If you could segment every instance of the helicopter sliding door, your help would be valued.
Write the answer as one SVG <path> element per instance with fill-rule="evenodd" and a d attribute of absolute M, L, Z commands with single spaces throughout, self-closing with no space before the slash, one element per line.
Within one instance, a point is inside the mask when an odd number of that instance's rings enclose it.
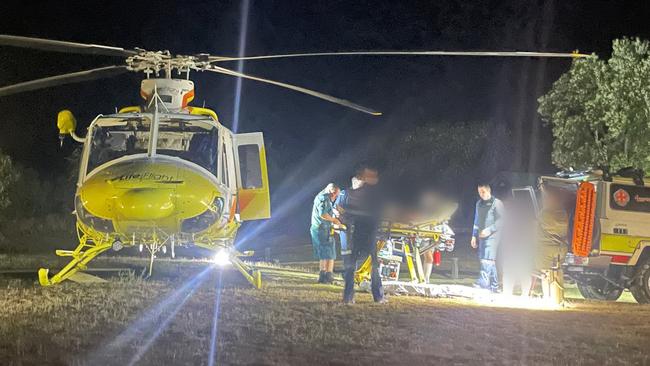
<path fill-rule="evenodd" d="M 266 160 L 263 136 L 262 132 L 239 134 L 234 135 L 235 155 L 237 171 L 237 184 L 238 190 L 239 212 L 241 220 L 253 220 L 270 218 L 270 199 Z"/>

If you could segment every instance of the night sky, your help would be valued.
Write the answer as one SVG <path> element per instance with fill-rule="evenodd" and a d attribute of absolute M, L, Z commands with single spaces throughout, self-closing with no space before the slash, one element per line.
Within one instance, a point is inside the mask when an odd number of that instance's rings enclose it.
<path fill-rule="evenodd" d="M 264 131 L 267 145 L 276 219 L 266 226 L 283 225 L 289 218 L 306 232 L 309 202 L 314 193 L 332 179 L 344 184 L 357 160 L 371 158 L 399 131 L 425 122 L 485 120 L 504 125 L 512 132 L 517 153 L 501 169 L 538 172 L 550 172 L 550 133 L 536 115 L 537 100 L 570 65 L 570 60 L 403 57 L 343 57 L 335 58 L 253 61 L 245 63 L 244 72 L 315 89 L 383 111 L 384 116 L 374 117 L 275 87 L 244 80 L 239 126 L 239 132 Z M 574 50 L 608 56 L 612 39 L 624 36 L 650 37 L 650 6 L 647 2 L 603 1 L 297 1 L 251 0 L 245 54 L 366 50 L 506 50 L 570 52 Z M 206 53 L 229 56 L 239 54 L 241 1 L 134 2 L 104 1 L 21 3 L 4 2 L 0 7 L 0 33 L 154 50 L 167 49 L 175 53 Z M 3 131 L 0 135 L 0 148 L 19 163 L 37 169 L 46 180 L 61 173 L 73 144 L 59 148 L 55 120 L 58 109 L 70 108 L 76 115 L 82 131 L 96 114 L 109 113 L 122 106 L 138 104 L 139 75 L 124 75 L 113 79 L 66 86 L 0 98 Z M 4 47 L 0 49 L 0 85 L 120 62 L 114 58 L 19 50 Z M 196 104 L 215 108 L 225 126 L 232 125 L 235 79 L 226 76 L 193 74 L 196 85 Z"/>

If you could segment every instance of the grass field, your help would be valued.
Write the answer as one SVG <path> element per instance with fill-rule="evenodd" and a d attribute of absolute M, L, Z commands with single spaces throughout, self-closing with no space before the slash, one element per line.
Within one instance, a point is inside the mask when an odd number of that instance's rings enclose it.
<path fill-rule="evenodd" d="M 275 270 L 265 272 L 265 289 L 253 290 L 232 268 L 220 269 L 199 261 L 159 261 L 155 278 L 143 280 L 136 274 L 110 278 L 107 283 L 88 285 L 65 283 L 60 286 L 41 288 L 30 278 L 0 278 L 0 365 L 210 365 L 308 365 L 497 364 L 543 364 L 564 365 L 587 364 L 650 364 L 650 307 L 625 302 L 602 303 L 570 298 L 568 308 L 554 311 L 516 309 L 481 305 L 468 300 L 391 297 L 388 305 L 375 305 L 368 294 L 359 294 L 356 306 L 340 305 L 341 287 L 315 284 L 315 275 Z M 3 269 L 40 265 L 45 258 L 0 256 Z M 143 266 L 145 261 L 129 258 L 99 259 L 97 266 Z"/>

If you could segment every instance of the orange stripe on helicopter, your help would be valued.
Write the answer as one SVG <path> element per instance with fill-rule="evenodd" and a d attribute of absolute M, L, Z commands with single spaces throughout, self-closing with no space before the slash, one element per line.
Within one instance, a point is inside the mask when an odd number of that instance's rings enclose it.
<path fill-rule="evenodd" d="M 182 108 L 185 108 L 188 104 L 190 102 L 193 100 L 195 95 L 194 90 L 190 90 L 189 92 L 184 95 L 183 94 L 182 103 Z"/>
<path fill-rule="evenodd" d="M 250 191 L 244 190 L 240 190 L 239 193 L 239 205 L 240 213 L 246 209 L 253 201 L 255 197 L 255 193 Z"/>
<path fill-rule="evenodd" d="M 230 215 L 228 221 L 228 222 L 232 222 L 234 220 L 235 216 L 236 209 L 238 201 L 237 197 L 236 195 L 233 199 L 230 209 Z"/>

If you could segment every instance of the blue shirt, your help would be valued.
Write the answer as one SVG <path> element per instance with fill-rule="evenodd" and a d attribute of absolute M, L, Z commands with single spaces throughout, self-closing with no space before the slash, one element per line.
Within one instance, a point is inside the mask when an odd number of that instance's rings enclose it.
<path fill-rule="evenodd" d="M 321 216 L 325 214 L 330 214 L 328 215 L 333 216 L 333 205 L 330 199 L 330 195 L 325 191 L 320 191 L 314 199 L 311 220 L 311 227 L 321 227 L 328 230 L 331 226 L 330 222 L 323 219 Z"/>

